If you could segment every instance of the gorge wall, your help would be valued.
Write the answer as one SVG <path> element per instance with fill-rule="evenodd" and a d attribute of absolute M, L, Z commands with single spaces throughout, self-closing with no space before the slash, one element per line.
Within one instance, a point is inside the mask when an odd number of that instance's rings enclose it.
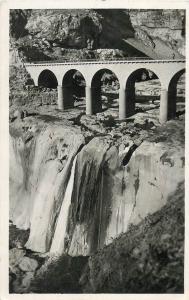
<path fill-rule="evenodd" d="M 138 56 L 146 56 L 143 45 L 147 45 L 155 51 L 156 55 L 162 57 L 169 59 L 174 50 L 178 57 L 184 55 L 185 39 L 185 15 L 184 10 L 134 10 L 108 9 L 60 10 L 37 10 L 12 10 L 10 14 L 10 27 L 11 43 L 12 47 L 11 51 L 16 53 L 17 49 L 22 58 L 27 61 L 34 60 L 48 60 L 65 58 L 78 59 L 89 58 L 102 59 Z M 132 47 L 125 43 L 129 37 L 140 42 L 139 48 Z"/>
<path fill-rule="evenodd" d="M 48 124 L 33 117 L 27 117 L 21 123 L 15 121 L 10 131 L 10 219 L 18 228 L 31 230 L 25 247 L 36 252 L 67 253 L 72 256 L 89 255 L 111 242 L 122 233 L 126 231 L 131 224 L 137 224 L 149 214 L 153 213 L 165 205 L 168 198 L 173 194 L 179 183 L 184 181 L 184 151 L 182 146 L 184 135 L 181 121 L 170 121 L 165 133 L 159 129 L 151 132 L 145 140 L 142 137 L 143 129 L 137 139 L 129 134 L 127 126 L 120 128 L 120 137 L 113 137 L 109 134 L 95 134 L 72 123 L 58 120 L 53 124 Z"/>

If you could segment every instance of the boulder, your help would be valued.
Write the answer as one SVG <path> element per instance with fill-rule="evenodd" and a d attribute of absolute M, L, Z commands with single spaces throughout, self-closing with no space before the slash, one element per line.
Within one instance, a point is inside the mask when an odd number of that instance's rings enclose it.
<path fill-rule="evenodd" d="M 38 265 L 38 263 L 35 259 L 31 258 L 25 256 L 25 258 L 24 256 L 19 264 L 19 267 L 22 271 L 27 272 L 33 272 L 37 269 Z"/>
<path fill-rule="evenodd" d="M 14 112 L 14 117 L 20 120 L 22 120 L 24 117 L 24 111 L 23 110 L 19 110 L 19 109 Z"/>
<path fill-rule="evenodd" d="M 22 287 L 27 290 L 30 286 L 31 282 L 34 278 L 34 272 L 26 272 L 25 276 L 23 278 L 22 283 Z"/>
<path fill-rule="evenodd" d="M 25 251 L 25 250 L 15 248 L 11 248 L 13 249 L 10 249 L 9 254 L 9 264 L 11 268 L 16 266 L 20 263 L 24 256 L 26 252 Z"/>

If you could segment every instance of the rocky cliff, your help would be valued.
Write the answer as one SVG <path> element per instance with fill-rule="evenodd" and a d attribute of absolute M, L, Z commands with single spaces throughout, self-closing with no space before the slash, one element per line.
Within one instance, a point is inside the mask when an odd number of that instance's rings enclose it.
<path fill-rule="evenodd" d="M 172 53 L 178 54 L 185 55 L 185 14 L 184 10 L 164 10 L 160 9 L 156 10 L 130 10 L 130 16 L 132 24 L 135 30 L 135 37 L 143 41 L 144 45 L 145 45 L 151 48 L 161 57 L 162 55 L 169 56 L 169 49 L 171 49 Z"/>
<path fill-rule="evenodd" d="M 149 56 L 145 51 L 145 46 L 149 46 L 156 56 L 167 58 L 174 53 L 177 57 L 184 55 L 184 40 L 185 34 L 184 11 L 180 10 L 119 10 L 121 9 L 111 10 L 109 9 L 93 10 L 87 9 L 83 10 L 12 10 L 10 14 L 10 32 L 12 39 L 12 52 L 18 49 L 20 54 L 26 61 L 30 60 L 73 59 L 92 58 L 103 59 L 116 57 Z M 136 42 L 133 46 L 126 41 L 130 39 Z"/>

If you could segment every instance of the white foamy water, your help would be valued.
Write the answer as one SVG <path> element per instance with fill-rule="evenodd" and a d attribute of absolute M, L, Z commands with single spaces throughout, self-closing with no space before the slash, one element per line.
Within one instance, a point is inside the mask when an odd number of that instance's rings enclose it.
<path fill-rule="evenodd" d="M 50 253 L 62 254 L 64 251 L 66 232 L 66 231 L 68 220 L 69 209 L 71 204 L 71 200 L 73 188 L 74 180 L 75 168 L 77 157 L 77 155 L 74 159 L 71 171 L 71 173 L 67 186 L 62 204 L 57 223 L 54 236 L 52 242 Z"/>

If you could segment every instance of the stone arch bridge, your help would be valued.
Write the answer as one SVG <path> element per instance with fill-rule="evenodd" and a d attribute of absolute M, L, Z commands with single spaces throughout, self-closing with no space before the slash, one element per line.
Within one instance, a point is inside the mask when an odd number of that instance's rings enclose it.
<path fill-rule="evenodd" d="M 122 120 L 134 114 L 135 102 L 135 87 L 136 75 L 139 70 L 147 70 L 152 72 L 159 80 L 161 85 L 160 102 L 160 108 L 159 119 L 161 123 L 166 122 L 169 118 L 173 118 L 176 113 L 176 103 L 177 83 L 180 77 L 185 71 L 185 60 L 169 60 L 132 59 L 128 60 L 120 60 L 98 61 L 93 60 L 77 61 L 51 62 L 25 63 L 25 67 L 30 74 L 36 86 L 40 83 L 40 77 L 46 70 L 53 74 L 52 80 L 55 81 L 58 92 L 58 108 L 62 110 L 67 109 L 67 100 L 70 99 L 70 95 L 72 92 L 70 82 L 70 76 L 73 72 L 78 71 L 82 74 L 85 80 L 86 110 L 86 114 L 90 115 L 100 111 L 98 104 L 100 83 L 99 82 L 99 75 L 102 70 L 108 70 L 115 74 L 119 83 L 119 119 Z"/>

